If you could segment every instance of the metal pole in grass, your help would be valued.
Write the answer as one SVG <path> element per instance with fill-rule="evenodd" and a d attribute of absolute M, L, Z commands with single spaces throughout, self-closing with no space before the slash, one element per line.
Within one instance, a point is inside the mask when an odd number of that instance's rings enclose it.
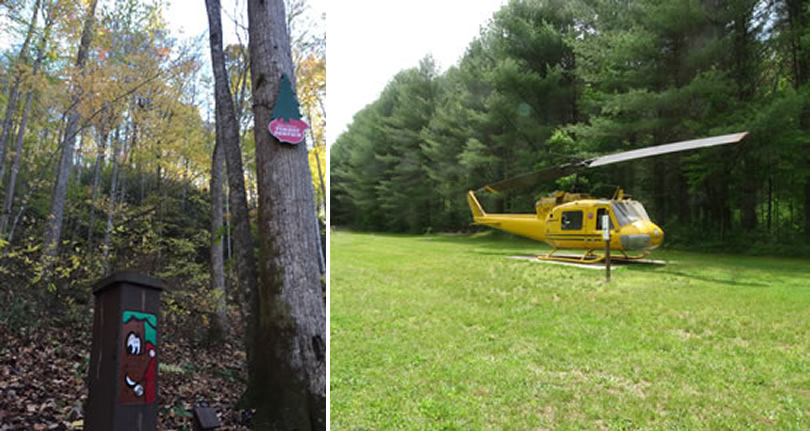
<path fill-rule="evenodd" d="M 611 264 L 610 249 L 610 222 L 609 215 L 602 215 L 602 237 L 605 242 L 605 260 L 606 278 L 606 282 L 610 282 L 610 268 Z"/>

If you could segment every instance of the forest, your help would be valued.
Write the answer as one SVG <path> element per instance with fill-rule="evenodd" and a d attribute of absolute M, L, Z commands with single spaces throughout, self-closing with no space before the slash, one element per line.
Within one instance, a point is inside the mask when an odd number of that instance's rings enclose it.
<path fill-rule="evenodd" d="M 0 3 L 0 170 L 0 396 L 0 429 L 81 429 L 92 322 L 93 286 L 107 275 L 123 269 L 157 277 L 168 286 L 162 297 L 161 334 L 161 429 L 190 427 L 191 404 L 203 400 L 219 410 L 222 420 L 233 429 L 318 428 L 325 422 L 325 382 L 324 251 L 322 238 L 325 222 L 325 17 L 311 14 L 306 0 L 228 2 L 227 8 L 217 0 L 195 2 L 209 14 L 205 33 L 184 38 L 171 32 L 166 2 L 126 0 L 14 0 Z M 303 144 L 282 144 L 266 130 L 284 74 L 291 80 L 303 120 L 310 125 Z M 223 36 L 222 19 L 230 20 L 236 34 Z"/>
<path fill-rule="evenodd" d="M 489 183 L 567 161 L 677 141 L 743 131 L 751 132 L 740 144 L 715 149 L 670 155 L 598 169 L 517 193 L 488 196 L 482 203 L 494 212 L 532 212 L 535 199 L 542 193 L 577 188 L 608 199 L 618 185 L 644 204 L 651 216 L 668 234 L 668 246 L 781 254 L 809 254 L 810 238 L 810 8 L 803 0 L 747 0 L 717 1 L 511 0 L 485 23 L 458 63 L 441 72 L 430 57 L 393 77 L 378 99 L 364 108 L 330 149 L 330 224 L 359 230 L 415 233 L 469 231 L 471 220 L 464 193 Z"/>

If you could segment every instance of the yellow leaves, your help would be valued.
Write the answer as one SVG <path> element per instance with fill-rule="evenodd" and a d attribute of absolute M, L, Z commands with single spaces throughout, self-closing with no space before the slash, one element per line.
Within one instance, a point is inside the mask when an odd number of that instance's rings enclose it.
<path fill-rule="evenodd" d="M 298 63 L 296 69 L 296 75 L 297 95 L 303 116 L 310 125 L 313 141 L 313 146 L 317 147 L 325 145 L 325 114 L 323 110 L 326 93 L 326 58 L 321 56 L 311 54 Z"/>
<path fill-rule="evenodd" d="M 315 176 L 317 176 L 318 167 L 316 163 L 320 164 L 321 173 L 325 172 L 326 147 L 322 146 L 318 146 L 320 147 L 315 147 L 309 150 L 309 160 L 310 168 L 314 173 Z"/>
<path fill-rule="evenodd" d="M 326 58 L 311 54 L 300 62 L 296 68 L 296 73 L 297 95 L 299 99 L 299 103 L 303 110 L 315 110 L 325 95 L 326 87 Z"/>
<path fill-rule="evenodd" d="M 311 149 L 308 154 L 310 170 L 311 174 L 317 203 L 324 202 L 323 192 L 326 185 L 322 183 L 322 178 L 325 182 L 326 168 L 326 146 L 319 146 Z"/>

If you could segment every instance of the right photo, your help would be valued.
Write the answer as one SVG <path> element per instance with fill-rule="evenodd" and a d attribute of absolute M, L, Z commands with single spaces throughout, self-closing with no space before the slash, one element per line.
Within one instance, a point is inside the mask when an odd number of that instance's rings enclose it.
<path fill-rule="evenodd" d="M 330 11 L 328 84 L 330 93 L 328 222 L 329 426 L 332 430 L 429 430 L 810 429 L 810 282 L 810 12 L 801 1 L 520 0 L 376 2 L 349 0 Z"/>

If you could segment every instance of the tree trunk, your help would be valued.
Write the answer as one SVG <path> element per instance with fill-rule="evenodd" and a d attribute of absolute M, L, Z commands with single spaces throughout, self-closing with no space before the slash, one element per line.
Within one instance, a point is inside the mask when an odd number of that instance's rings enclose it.
<path fill-rule="evenodd" d="M 809 155 L 806 150 L 805 155 L 806 172 L 808 172 L 805 177 L 804 198 L 804 228 L 805 240 L 806 244 L 810 245 L 810 153 Z M 807 149 L 810 151 L 810 148 Z"/>
<path fill-rule="evenodd" d="M 322 200 L 318 203 L 323 206 L 324 210 L 326 205 L 326 196 L 325 183 L 324 176 L 322 171 L 320 162 L 320 158 L 318 154 L 317 148 L 314 148 L 314 154 L 318 173 L 320 192 L 321 190 Z"/>
<path fill-rule="evenodd" d="M 748 162 L 743 164 L 744 170 L 749 173 L 743 181 L 741 201 L 741 227 L 748 233 L 756 229 L 757 225 L 757 203 L 759 198 L 758 187 L 761 180 L 759 174 L 759 164 L 754 161 L 756 160 L 752 158 Z"/>
<path fill-rule="evenodd" d="M 20 123 L 16 140 L 12 165 L 3 206 L 2 216 L 0 218 L 0 235 L 4 235 L 7 231 L 12 211 L 13 201 L 15 195 L 16 181 L 19 170 L 22 157 L 22 148 L 32 105 L 34 93 L 33 90 L 29 90 L 26 95 L 23 112 L 23 116 Z M 43 60 L 46 50 L 51 27 L 54 22 L 52 18 L 52 8 L 50 8 L 45 18 L 45 27 L 36 59 L 31 72 L 32 76 L 36 76 Z"/>
<path fill-rule="evenodd" d="M 773 202 L 773 189 L 772 178 L 769 173 L 767 184 L 768 189 L 767 210 L 767 230 L 769 234 L 772 232 L 772 222 L 773 208 L 772 209 Z"/>
<path fill-rule="evenodd" d="M 137 171 L 139 186 L 139 195 L 137 205 L 142 205 L 145 197 L 145 189 L 146 191 L 145 182 L 145 176 L 143 173 L 143 160 L 139 156 L 137 166 Z"/>
<path fill-rule="evenodd" d="M 134 116 L 130 116 L 130 122 L 127 123 L 124 135 L 121 141 L 121 160 L 119 161 L 118 186 L 118 201 L 124 203 L 126 202 L 127 194 L 127 183 L 128 177 L 126 168 L 129 163 L 129 158 L 133 151 L 132 152 L 135 141 L 134 135 L 137 131 L 137 125 L 135 122 Z M 132 142 L 128 141 L 131 136 L 132 138 Z"/>
<path fill-rule="evenodd" d="M 79 128 L 79 115 L 78 108 L 80 89 L 76 88 L 73 95 L 70 111 L 62 145 L 62 152 L 52 199 L 50 213 L 46 229 L 44 245 L 45 267 L 47 272 L 52 264 L 52 260 L 56 256 L 61 234 L 64 210 L 76 136 Z M 84 24 L 81 41 L 77 56 L 76 65 L 78 70 L 83 71 L 92 38 L 95 18 L 95 11 L 98 0 L 91 1 Z"/>
<path fill-rule="evenodd" d="M 103 261 L 105 268 L 105 274 L 109 273 L 111 269 L 110 261 L 109 257 L 110 253 L 113 224 L 113 218 L 115 209 L 117 194 L 117 180 L 119 152 L 119 130 L 116 128 L 112 144 L 113 146 L 113 154 L 112 158 L 113 166 L 111 177 L 111 181 L 109 197 L 109 205 L 107 215 L 103 253 Z"/>
<path fill-rule="evenodd" d="M 667 199 L 668 195 L 666 190 L 668 173 L 666 167 L 665 161 L 661 160 L 661 158 L 657 158 L 651 163 L 653 163 L 655 175 L 653 179 L 654 209 L 655 218 L 656 222 L 662 225 L 666 224 L 668 215 L 667 208 Z M 655 140 L 656 144 L 661 140 Z"/>
<path fill-rule="evenodd" d="M 29 91 L 26 96 L 23 118 L 20 123 L 13 156 L 13 160 L 3 205 L 2 216 L 0 216 L 0 236 L 4 235 L 8 227 L 16 186 L 16 181 L 19 170 L 21 160 L 22 146 L 33 99 L 33 91 Z"/>
<path fill-rule="evenodd" d="M 19 92 L 19 86 L 22 80 L 22 76 L 18 72 L 10 89 L 6 112 L 2 126 L 2 131 L 0 135 L 0 186 L 2 186 L 4 180 L 6 163 L 5 164 L 7 146 L 9 138 L 12 133 L 12 119 L 16 109 L 16 104 Z M 27 61 L 28 49 L 36 25 L 37 17 L 40 6 L 40 0 L 36 0 L 34 5 L 32 18 L 28 28 L 26 36 L 17 61 L 18 65 L 25 63 Z"/>
<path fill-rule="evenodd" d="M 40 172 L 39 176 L 27 192 L 25 197 L 20 205 L 18 210 L 11 224 L 6 241 L 8 242 L 7 246 L 3 249 L 3 253 L 0 260 L 4 259 L 7 255 L 13 242 L 15 230 L 32 197 L 36 192 L 43 181 L 47 173 L 50 171 L 53 161 L 58 150 L 58 148 L 49 154 L 48 158 Z M 42 139 L 46 140 L 47 136 Z"/>
<path fill-rule="evenodd" d="M 326 206 L 326 194 L 324 177 L 322 171 L 318 154 L 317 148 L 313 149 L 315 157 L 316 165 L 318 172 L 320 190 L 322 199 L 316 206 L 316 213 L 315 217 L 316 233 L 319 255 L 319 263 L 321 274 L 326 274 L 326 253 L 320 229 L 321 225 L 318 216 L 320 210 L 319 206 L 321 205 L 325 216 Z M 314 143 L 314 137 L 311 133 L 310 135 Z"/>
<path fill-rule="evenodd" d="M 108 117 L 106 117 L 105 112 L 102 116 L 99 133 L 97 147 L 97 155 L 94 170 L 94 176 L 92 190 L 92 196 L 90 210 L 90 218 L 88 228 L 87 249 L 92 250 L 92 243 L 94 226 L 94 222 L 96 211 L 96 204 L 100 187 L 101 173 L 106 146 L 107 138 L 106 121 Z M 103 108 L 106 111 L 107 105 Z"/>
<path fill-rule="evenodd" d="M 227 170 L 227 176 L 230 193 L 230 208 L 232 212 L 233 231 L 236 253 L 236 272 L 242 300 L 241 309 L 245 325 L 245 339 L 249 378 L 253 379 L 257 372 L 253 345 L 259 314 L 257 299 L 258 295 L 258 281 L 256 259 L 247 204 L 239 138 L 239 129 L 236 119 L 232 98 L 230 93 L 222 43 L 221 12 L 219 0 L 206 0 L 206 6 L 209 23 L 209 38 L 213 70 L 215 81 L 215 121 L 220 127 Z M 258 369 L 267 365 L 263 364 Z"/>
<path fill-rule="evenodd" d="M 81 184 L 81 180 L 83 169 L 82 170 L 83 160 L 83 156 L 82 149 L 87 139 L 86 129 L 81 129 L 79 136 L 79 140 L 78 144 L 74 148 L 75 152 L 74 157 L 74 161 L 71 165 L 71 169 L 75 172 L 75 184 Z"/>
<path fill-rule="evenodd" d="M 261 372 L 250 377 L 249 388 L 257 404 L 257 429 L 325 429 L 326 394 L 325 363 L 325 314 L 319 274 L 316 232 L 312 227 L 312 218 L 315 213 L 314 194 L 305 144 L 291 145 L 283 144 L 270 135 L 267 128 L 279 90 L 283 73 L 295 80 L 283 0 L 248 0 L 249 44 L 254 113 L 254 129 L 256 145 L 259 216 L 261 300 L 261 321 L 253 360 L 262 367 L 253 366 Z"/>
<path fill-rule="evenodd" d="M 223 243 L 223 174 L 224 154 L 221 142 L 221 134 L 217 131 L 214 149 L 210 183 L 211 203 L 211 288 L 217 295 L 217 314 L 219 321 L 219 327 L 224 328 L 228 327 L 225 284 Z"/>
<path fill-rule="evenodd" d="M 232 259 L 232 250 L 230 210 L 229 207 L 230 195 L 228 187 L 226 183 L 224 189 L 225 190 L 224 207 L 224 222 L 226 227 L 225 231 L 226 241 L 226 246 L 227 248 L 226 253 L 227 259 Z"/>

